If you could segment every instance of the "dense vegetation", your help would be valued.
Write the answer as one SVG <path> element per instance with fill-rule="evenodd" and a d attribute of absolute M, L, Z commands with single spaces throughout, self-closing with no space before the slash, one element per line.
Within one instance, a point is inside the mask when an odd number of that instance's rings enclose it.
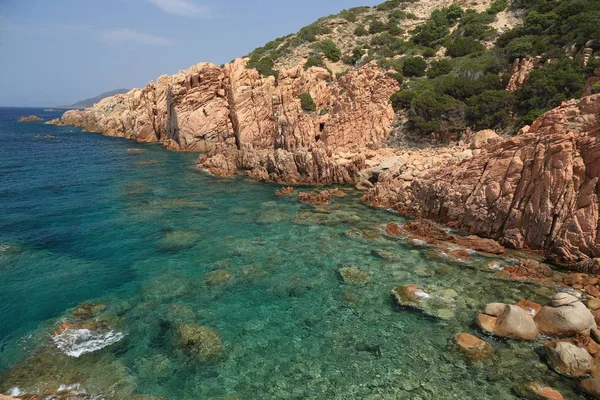
<path fill-rule="evenodd" d="M 587 79 L 600 64 L 593 56 L 588 66 L 583 68 L 582 49 L 589 46 L 597 57 L 600 50 L 600 0 L 513 0 L 511 8 L 526 9 L 521 26 L 499 35 L 493 26 L 497 14 L 509 7 L 508 0 L 494 0 L 486 11 L 482 12 L 451 6 L 434 11 L 428 19 L 408 33 L 403 22 L 417 18 L 409 12 L 411 0 L 389 0 L 375 7 L 358 7 L 343 11 L 337 15 L 323 18 L 292 35 L 276 39 L 251 53 L 249 66 L 256 69 L 264 76 L 277 76 L 276 64 L 300 45 L 311 50 L 304 68 L 316 66 L 326 68 L 335 62 L 338 77 L 351 70 L 374 60 L 391 77 L 400 83 L 402 89 L 390 99 L 395 110 L 406 114 L 410 131 L 423 135 L 459 133 L 468 128 L 475 129 L 492 128 L 512 132 L 525 123 L 531 123 L 537 116 L 570 98 L 581 96 Z M 512 61 L 527 56 L 541 56 L 542 68 L 533 71 L 524 84 L 514 94 L 505 91 Z M 340 23 L 327 24 L 337 17 L 349 22 L 350 42 L 344 37 L 344 45 L 331 33 Z M 301 97 L 304 110 L 315 111 L 304 93 Z M 589 90 L 600 94 L 600 83 Z"/>

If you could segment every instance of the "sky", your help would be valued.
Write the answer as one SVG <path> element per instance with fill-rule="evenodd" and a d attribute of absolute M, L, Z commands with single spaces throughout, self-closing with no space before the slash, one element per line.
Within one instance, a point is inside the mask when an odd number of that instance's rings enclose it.
<path fill-rule="evenodd" d="M 0 106 L 49 107 L 68 104 L 115 89 L 141 87 L 163 74 L 171 74 L 202 61 L 222 64 L 244 55 L 278 37 L 292 33 L 322 17 L 359 5 L 376 5 L 384 0 L 142 0 L 0 0 Z"/>

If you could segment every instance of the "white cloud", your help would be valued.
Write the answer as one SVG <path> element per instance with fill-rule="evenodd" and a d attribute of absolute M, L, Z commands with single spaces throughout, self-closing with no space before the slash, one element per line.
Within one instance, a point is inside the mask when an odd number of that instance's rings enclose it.
<path fill-rule="evenodd" d="M 148 45 L 166 46 L 173 44 L 169 39 L 147 34 L 137 32 L 133 30 L 125 28 L 126 29 L 116 29 L 102 32 L 101 37 L 102 40 L 108 42 L 130 42 Z"/>
<path fill-rule="evenodd" d="M 207 16 L 210 10 L 208 7 L 199 5 L 195 3 L 191 0 L 147 0 L 151 3 L 166 12 L 177 16 L 194 17 Z"/>

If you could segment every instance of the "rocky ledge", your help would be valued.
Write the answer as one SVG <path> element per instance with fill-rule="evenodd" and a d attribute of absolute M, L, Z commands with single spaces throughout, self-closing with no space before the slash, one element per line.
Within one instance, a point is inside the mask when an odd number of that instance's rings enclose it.
<path fill-rule="evenodd" d="M 541 116 L 530 126 L 523 127 L 516 137 L 501 138 L 493 134 L 480 134 L 480 140 L 463 160 L 457 163 L 455 158 L 435 163 L 431 168 L 422 170 L 417 174 L 407 174 L 406 168 L 397 168 L 379 176 L 376 185 L 364 197 L 372 205 L 395 209 L 409 215 L 432 219 L 457 229 L 497 240 L 505 246 L 513 248 L 548 251 L 556 255 L 557 259 L 585 272 L 597 273 L 600 269 L 599 181 L 600 177 L 600 118 L 600 95 L 594 95 L 569 101 Z"/>

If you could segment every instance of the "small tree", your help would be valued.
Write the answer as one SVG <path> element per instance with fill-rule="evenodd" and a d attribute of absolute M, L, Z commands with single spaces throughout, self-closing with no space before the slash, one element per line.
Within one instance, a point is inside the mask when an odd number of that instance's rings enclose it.
<path fill-rule="evenodd" d="M 417 77 L 424 76 L 427 65 L 426 61 L 420 57 L 406 57 L 404 61 L 402 69 L 404 76 L 409 77 Z"/>
<path fill-rule="evenodd" d="M 308 70 L 309 68 L 314 66 L 319 67 L 325 67 L 325 65 L 320 55 L 312 53 L 313 54 L 310 54 L 306 62 L 303 66 L 304 70 Z"/>
<path fill-rule="evenodd" d="M 432 62 L 427 72 L 428 78 L 435 78 L 439 76 L 445 75 L 451 72 L 453 68 L 452 69 L 452 64 L 450 60 L 444 59 L 440 59 L 442 60 Z"/>
<path fill-rule="evenodd" d="M 363 25 L 359 25 L 354 31 L 354 35 L 357 36 L 364 36 L 368 35 L 368 31 L 367 30 Z"/>
<path fill-rule="evenodd" d="M 318 47 L 327 58 L 332 61 L 335 62 L 339 61 L 341 57 L 341 51 L 332 40 L 327 39 L 319 42 Z"/>
<path fill-rule="evenodd" d="M 369 33 L 371 34 L 375 34 L 383 32 L 387 29 L 387 25 L 377 19 L 370 24 L 369 29 Z"/>
<path fill-rule="evenodd" d="M 299 95 L 299 98 L 301 102 L 301 106 L 303 111 L 308 112 L 312 112 L 316 111 L 317 108 L 315 103 L 312 97 L 309 92 L 304 92 Z"/>

